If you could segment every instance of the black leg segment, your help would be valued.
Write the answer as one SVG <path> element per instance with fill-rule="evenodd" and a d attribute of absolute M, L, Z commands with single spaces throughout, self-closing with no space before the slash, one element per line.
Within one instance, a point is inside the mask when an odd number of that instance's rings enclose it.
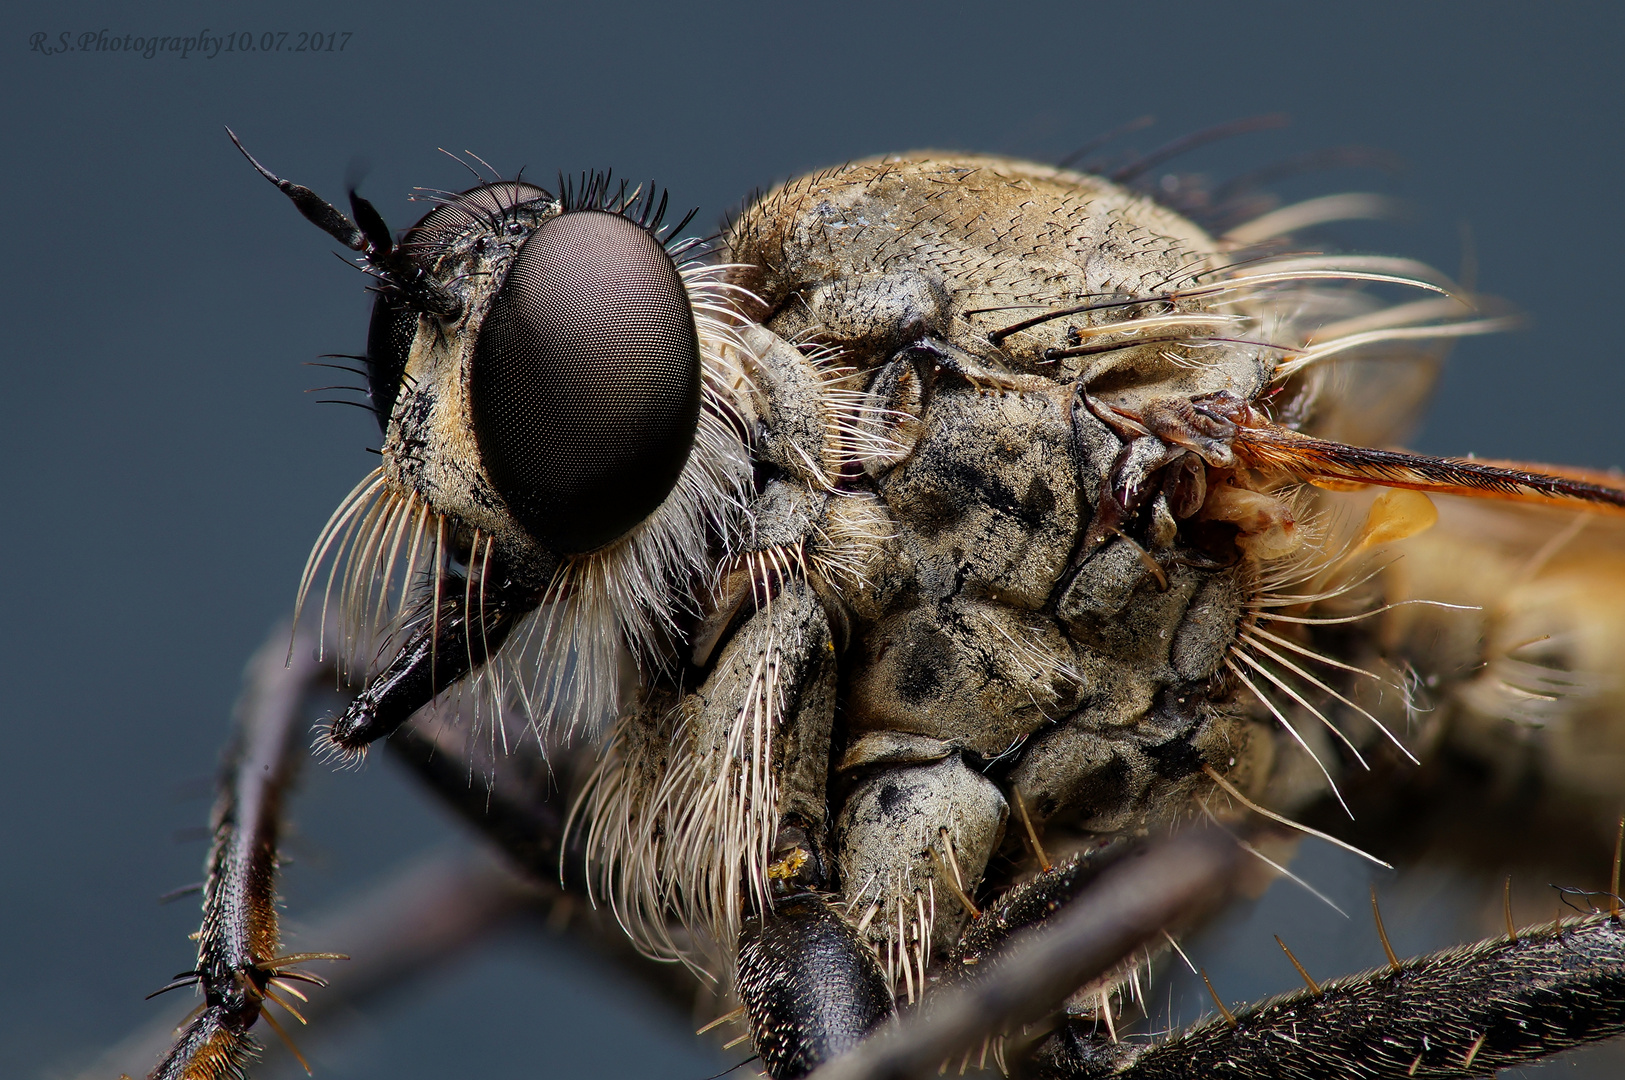
<path fill-rule="evenodd" d="M 805 894 L 777 902 L 772 912 L 747 922 L 740 939 L 738 986 L 765 1069 L 772 1080 L 796 1080 L 857 1045 L 892 1009 L 892 997 L 878 962 L 843 919 L 815 894 Z"/>

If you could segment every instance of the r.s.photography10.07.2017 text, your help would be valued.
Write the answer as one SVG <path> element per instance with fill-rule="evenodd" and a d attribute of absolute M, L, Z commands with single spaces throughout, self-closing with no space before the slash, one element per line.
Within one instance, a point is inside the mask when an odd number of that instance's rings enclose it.
<path fill-rule="evenodd" d="M 258 53 L 310 54 L 344 52 L 354 35 L 352 31 L 243 31 L 217 33 L 207 27 L 194 34 L 172 35 L 117 34 L 104 29 L 80 32 L 62 31 L 54 35 L 39 30 L 29 36 L 29 51 L 47 56 L 71 53 L 128 54 L 151 60 L 161 54 L 187 59 L 197 56 L 211 60 L 223 55 Z"/>

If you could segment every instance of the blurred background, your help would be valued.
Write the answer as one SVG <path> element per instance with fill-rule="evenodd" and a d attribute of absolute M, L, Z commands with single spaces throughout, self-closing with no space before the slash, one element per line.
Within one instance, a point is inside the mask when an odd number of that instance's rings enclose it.
<path fill-rule="evenodd" d="M 871 154 L 922 147 L 992 151 L 1053 161 L 1105 131 L 1148 113 L 1160 122 L 1124 142 L 1142 150 L 1211 124 L 1286 111 L 1293 126 L 1212 145 L 1170 167 L 1224 177 L 1315 149 L 1365 145 L 1394 155 L 1398 171 L 1346 170 L 1284 182 L 1288 196 L 1375 189 L 1406 201 L 1405 218 L 1337 233 L 1346 247 L 1420 257 L 1450 272 L 1476 263 L 1479 286 L 1527 312 L 1528 330 L 1460 344 L 1417 447 L 1605 467 L 1625 465 L 1625 357 L 1614 294 L 1625 227 L 1621 9 L 1616 4 L 955 3 L 683 4 L 192 4 L 22 3 L 0 13 L 0 127 L 8 224 L 0 294 L 11 298 L 0 420 L 9 572 L 0 665 L 10 759 L 0 809 L 0 1075 L 71 1077 L 137 1026 L 189 1010 L 184 992 L 146 1003 L 142 996 L 191 964 L 195 898 L 160 907 L 159 895 L 199 878 L 211 781 L 245 660 L 290 606 L 307 547 L 339 499 L 372 464 L 378 433 L 370 414 L 315 404 L 305 389 L 332 381 L 301 362 L 363 348 L 369 303 L 361 278 L 228 144 L 227 123 L 270 168 L 341 203 L 351 178 L 398 229 L 422 213 L 405 199 L 414 186 L 461 189 L 471 178 L 436 148 L 474 152 L 508 175 L 603 168 L 661 184 L 708 229 L 752 191 L 805 170 Z M 429 977 L 358 1009 L 338 1037 L 305 1043 L 319 1077 L 510 1075 L 704 1077 L 741 1058 L 692 1038 L 690 1022 L 568 941 L 528 922 L 487 939 Z M 306 770 L 283 892 L 291 925 L 306 924 L 432 849 L 468 848 L 464 833 L 381 757 L 359 773 Z M 1298 869 L 1357 916 L 1348 923 L 1291 888 L 1233 916 L 1194 948 L 1232 999 L 1297 985 L 1268 935 L 1280 931 L 1317 975 L 1353 970 L 1381 959 L 1364 917 L 1365 871 L 1309 848 Z M 1402 953 L 1453 941 L 1451 881 L 1426 874 L 1396 884 L 1388 923 Z M 203 35 L 251 38 L 254 51 L 126 52 L 124 39 Z M 1616 1050 L 1547 1067 L 1564 1076 L 1620 1074 Z M 1205 1008 L 1182 984 L 1170 1007 L 1186 1021 Z M 322 35 L 323 52 L 293 52 L 300 35 Z M 282 52 L 260 51 L 261 36 L 286 33 Z"/>

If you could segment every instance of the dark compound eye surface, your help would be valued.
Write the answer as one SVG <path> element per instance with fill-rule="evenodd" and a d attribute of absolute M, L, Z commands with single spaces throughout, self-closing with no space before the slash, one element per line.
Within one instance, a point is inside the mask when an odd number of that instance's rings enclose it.
<path fill-rule="evenodd" d="M 555 217 L 536 230 L 521 247 L 481 329 L 472 364 L 470 390 L 474 427 L 487 472 L 521 526 L 552 549 L 569 554 L 593 550 L 622 536 L 651 513 L 672 489 L 692 447 L 700 409 L 700 360 L 694 316 L 676 266 L 659 241 L 637 223 L 605 210 L 578 210 Z"/>
<path fill-rule="evenodd" d="M 391 296 L 381 293 L 375 301 L 368 332 L 366 364 L 370 401 L 381 428 L 386 428 L 403 379 L 409 353 L 418 325 L 418 312 L 394 301 Z"/>

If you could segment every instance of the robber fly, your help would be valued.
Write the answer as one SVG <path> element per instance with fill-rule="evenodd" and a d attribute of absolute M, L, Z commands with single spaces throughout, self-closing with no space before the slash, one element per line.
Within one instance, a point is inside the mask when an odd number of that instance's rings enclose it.
<path fill-rule="evenodd" d="M 298 591 L 301 605 L 319 605 L 356 698 L 320 732 L 322 749 L 352 759 L 384 737 L 419 738 L 413 717 L 450 693 L 475 702 L 470 747 L 532 746 L 576 768 L 557 835 L 565 869 L 647 955 L 679 961 L 732 997 L 770 1077 L 797 1078 L 861 1045 L 898 1012 L 924 1015 L 1020 956 L 1019 934 L 1099 906 L 1149 841 L 1194 818 L 1282 823 L 1358 788 L 1361 770 L 1403 768 L 1462 740 L 1551 755 L 1550 769 L 1600 803 L 1618 793 L 1618 774 L 1585 748 L 1620 738 L 1618 689 L 1604 679 L 1625 644 L 1618 478 L 1391 450 L 1451 339 L 1507 325 L 1454 281 L 1413 260 L 1304 252 L 1290 235 L 1361 210 L 1347 197 L 1252 213 L 1185 200 L 1213 229 L 1117 179 L 996 157 L 918 155 L 867 160 L 791 181 L 756 200 L 709 246 L 664 226 L 665 197 L 591 175 L 552 188 L 501 178 L 449 193 L 400 238 L 355 194 L 349 214 L 248 160 L 376 278 L 363 374 L 383 436 L 381 463 L 345 499 L 317 540 Z M 1373 1076 L 1468 1076 L 1621 1030 L 1620 994 L 1582 1025 L 1558 1018 L 1563 1009 L 1474 991 L 1485 964 L 1603 999 L 1621 980 L 1617 899 L 1590 921 L 1392 970 L 1269 1007 L 1155 1051 L 1118 1042 L 1114 1025 L 1134 1001 L 1147 939 L 1204 911 L 1194 892 L 1068 986 L 1069 1004 L 1036 1036 L 997 1017 L 950 1048 L 1021 1052 L 1053 1075 L 1194 1076 L 1222 1058 L 1246 1075 L 1302 1075 L 1356 1061 Z M 270 900 L 275 812 L 249 818 L 238 789 L 219 808 L 197 970 L 207 1003 L 154 1076 L 228 1076 L 246 1060 L 248 1026 L 309 970 L 279 952 Z M 1412 994 L 1381 1031 L 1351 1019 L 1399 1001 Z"/>

